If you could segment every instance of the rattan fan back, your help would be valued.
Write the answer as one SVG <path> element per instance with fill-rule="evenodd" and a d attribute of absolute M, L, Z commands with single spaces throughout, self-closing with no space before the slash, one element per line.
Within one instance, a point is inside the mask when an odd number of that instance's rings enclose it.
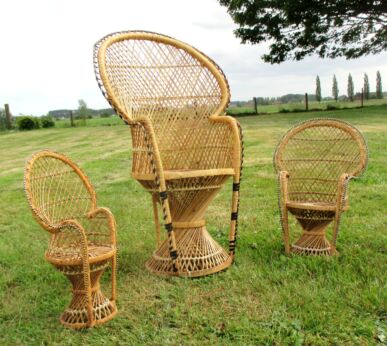
<path fill-rule="evenodd" d="M 41 151 L 33 156 L 29 161 L 26 167 L 26 179 L 25 184 L 28 201 L 38 221 L 46 228 L 50 230 L 53 226 L 65 220 L 84 218 L 87 212 L 94 208 L 96 203 L 95 194 L 88 179 L 82 174 L 78 166 L 61 155 L 50 151 Z"/>
<path fill-rule="evenodd" d="M 127 122 L 133 122 L 143 117 L 149 118 L 152 123 L 163 163 L 164 169 L 207 169 L 228 167 L 231 159 L 228 152 L 233 143 L 219 143 L 228 135 L 227 128 L 223 131 L 217 131 L 216 137 L 211 135 L 216 131 L 208 131 L 208 117 L 222 114 L 229 102 L 230 95 L 226 78 L 220 68 L 207 56 L 190 46 L 184 43 L 163 35 L 147 32 L 126 32 L 108 36 L 98 42 L 95 49 L 97 79 L 108 100 L 120 116 Z M 139 129 L 133 129 L 133 142 L 134 154 L 143 141 L 143 135 Z M 147 157 L 141 157 L 141 150 L 133 161 L 144 161 Z M 208 157 L 207 148 L 213 146 L 212 157 Z"/>
<path fill-rule="evenodd" d="M 286 133 L 278 145 L 274 158 L 276 172 L 285 171 L 289 172 L 288 191 L 290 200 L 301 202 L 322 202 L 331 203 L 336 200 L 339 177 L 344 173 L 355 177 L 362 173 L 366 165 L 366 147 L 364 139 L 360 132 L 350 124 L 341 121 L 330 119 L 319 119 L 303 122 Z"/>

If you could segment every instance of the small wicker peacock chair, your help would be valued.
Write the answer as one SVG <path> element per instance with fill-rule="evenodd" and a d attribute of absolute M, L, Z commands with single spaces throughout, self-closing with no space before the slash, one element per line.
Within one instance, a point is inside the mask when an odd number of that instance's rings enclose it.
<path fill-rule="evenodd" d="M 294 127 L 287 132 L 280 141 L 274 154 L 274 164 L 279 180 L 279 204 L 286 254 L 291 252 L 307 255 L 332 255 L 336 253 L 336 243 L 342 211 L 349 209 L 347 190 L 349 180 L 360 175 L 365 169 L 367 161 L 367 148 L 364 138 L 358 130 L 348 123 L 333 119 L 315 119 L 306 121 Z M 303 229 L 302 237 L 290 248 L 289 237 L 288 212 L 294 215 Z M 332 239 L 331 243 L 326 237 L 326 228 L 334 220 Z"/>
<path fill-rule="evenodd" d="M 46 260 L 52 264 L 69 279 L 73 287 L 73 296 L 69 307 L 65 310 L 60 319 L 61 323 L 67 327 L 78 328 L 90 327 L 110 320 L 117 312 L 115 301 L 116 273 L 116 240 L 115 221 L 113 216 L 107 208 L 97 208 L 95 192 L 89 181 L 79 167 L 65 156 L 57 153 L 45 150 L 35 153 L 27 163 L 25 170 L 25 187 L 26 195 L 34 216 L 40 225 L 52 234 L 45 255 Z M 109 261 L 112 267 L 111 298 L 107 298 L 101 293 L 99 281 L 104 270 L 109 266 Z"/>
<path fill-rule="evenodd" d="M 105 97 L 125 123 L 131 127 L 133 156 L 132 165 L 132 175 L 152 196 L 158 248 L 145 265 L 154 274 L 197 277 L 217 272 L 230 266 L 234 257 L 239 199 L 239 184 L 242 161 L 242 151 L 241 130 L 236 120 L 223 114 L 229 102 L 229 89 L 226 78 L 218 66 L 204 54 L 185 43 L 163 35 L 140 31 L 129 31 L 108 35 L 96 43 L 94 53 L 95 70 L 98 83 Z M 231 221 L 228 253 L 212 239 L 205 226 L 205 213 L 208 206 L 229 177 L 233 177 L 233 188 L 231 208 Z M 158 207 L 160 203 L 168 238 L 161 244 L 158 217 Z"/>

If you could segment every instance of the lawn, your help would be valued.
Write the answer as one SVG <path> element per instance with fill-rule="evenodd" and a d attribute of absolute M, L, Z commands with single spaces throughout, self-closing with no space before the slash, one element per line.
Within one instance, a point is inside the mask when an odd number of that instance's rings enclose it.
<path fill-rule="evenodd" d="M 310 101 L 308 104 L 309 110 L 318 111 L 340 109 L 354 108 L 358 108 L 362 105 L 360 100 L 356 100 L 352 102 L 348 101 L 337 101 L 332 100 L 330 101 L 324 101 L 320 102 L 314 101 Z M 305 111 L 305 102 L 291 102 L 284 104 L 258 105 L 258 114 L 274 113 L 278 113 L 301 112 Z M 233 115 L 248 114 L 254 113 L 253 106 L 249 107 L 234 107 L 229 107 L 228 112 Z M 364 107 L 370 106 L 381 105 L 386 103 L 385 99 L 370 99 L 368 100 L 364 100 Z"/>
<path fill-rule="evenodd" d="M 144 269 L 144 263 L 155 247 L 155 239 L 150 196 L 130 177 L 131 155 L 131 139 L 128 127 L 119 125 L 115 117 L 111 118 L 113 126 L 96 126 L 48 129 L 0 134 L 0 345 L 7 345 L 184 345 L 218 344 L 223 345 L 302 345 L 369 345 L 381 343 L 386 334 L 386 280 L 387 132 L 387 105 L 351 110 L 342 110 L 327 112 L 274 114 L 240 118 L 244 133 L 245 155 L 241 194 L 239 235 L 235 264 L 225 272 L 197 279 L 163 278 L 152 275 Z M 23 169 L 25 161 L 33 152 L 45 148 L 55 150 L 69 155 L 87 174 L 97 190 L 99 205 L 109 207 L 117 219 L 119 252 L 118 263 L 118 316 L 111 321 L 92 330 L 76 331 L 63 328 L 58 318 L 69 301 L 71 293 L 67 279 L 43 259 L 49 235 L 32 219 L 23 190 Z M 351 122 L 363 132 L 368 142 L 370 154 L 369 166 L 363 178 L 350 183 L 350 210 L 343 215 L 338 242 L 339 256 L 329 258 L 284 256 L 278 211 L 276 179 L 272 166 L 272 156 L 278 140 L 287 129 L 302 120 L 321 116 L 338 118 Z M 208 228 L 216 240 L 226 246 L 227 240 L 231 186 L 229 182 L 208 210 Z M 293 220 L 291 225 L 294 239 L 300 232 Z M 107 284 L 110 275 L 105 275 L 103 283 Z"/>

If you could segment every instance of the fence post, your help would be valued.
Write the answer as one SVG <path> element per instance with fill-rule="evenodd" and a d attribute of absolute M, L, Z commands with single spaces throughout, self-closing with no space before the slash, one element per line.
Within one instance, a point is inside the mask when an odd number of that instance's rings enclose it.
<path fill-rule="evenodd" d="M 254 106 L 255 114 L 258 114 L 257 99 L 256 97 L 253 97 L 254 102 Z"/>
<path fill-rule="evenodd" d="M 308 93 L 305 93 L 305 110 L 308 111 L 309 110 L 308 101 Z"/>
<path fill-rule="evenodd" d="M 12 120 L 10 111 L 9 106 L 9 104 L 4 104 L 6 125 L 6 127 L 9 131 L 12 127 Z"/>
<path fill-rule="evenodd" d="M 70 126 L 73 127 L 74 127 L 73 112 L 74 111 L 70 110 Z"/>
<path fill-rule="evenodd" d="M 364 90 L 362 87 L 361 94 L 361 108 L 363 108 L 364 96 Z"/>

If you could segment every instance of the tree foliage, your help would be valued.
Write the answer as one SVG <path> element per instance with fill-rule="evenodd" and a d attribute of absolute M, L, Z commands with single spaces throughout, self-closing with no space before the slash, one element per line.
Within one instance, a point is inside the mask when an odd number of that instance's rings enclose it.
<path fill-rule="evenodd" d="M 31 116 L 24 116 L 17 119 L 17 126 L 19 130 L 23 131 L 27 130 L 38 129 L 40 128 L 40 124 L 39 119 Z"/>
<path fill-rule="evenodd" d="M 319 76 L 317 76 L 316 79 L 316 99 L 319 103 L 320 102 L 322 98 L 321 93 L 321 85 Z"/>
<path fill-rule="evenodd" d="M 79 103 L 78 110 L 78 116 L 82 121 L 83 125 L 86 125 L 86 119 L 89 117 L 90 113 L 90 112 L 85 101 L 83 99 L 79 99 L 81 100 L 78 100 L 78 105 Z"/>
<path fill-rule="evenodd" d="M 353 79 L 351 75 L 351 74 L 348 75 L 347 90 L 347 95 L 349 100 L 352 101 L 354 100 L 354 86 Z"/>
<path fill-rule="evenodd" d="M 338 101 L 339 92 L 337 80 L 335 74 L 333 77 L 332 92 L 332 97 L 336 100 L 334 101 Z"/>
<path fill-rule="evenodd" d="M 364 74 L 364 78 L 363 89 L 364 97 L 367 101 L 370 97 L 370 88 L 368 76 L 365 72 Z"/>
<path fill-rule="evenodd" d="M 269 53 L 262 56 L 264 62 L 279 63 L 290 59 L 300 60 L 307 56 L 315 53 L 322 58 L 334 58 L 343 56 L 349 59 L 356 58 L 369 54 L 375 54 L 387 49 L 387 5 L 385 0 L 263 0 L 218 0 L 222 6 L 226 6 L 230 15 L 239 28 L 235 30 L 235 34 L 245 43 L 255 44 L 270 41 Z"/>
<path fill-rule="evenodd" d="M 376 98 L 381 99 L 383 98 L 382 85 L 382 81 L 380 71 L 377 71 L 376 84 Z"/>
<path fill-rule="evenodd" d="M 48 128 L 55 127 L 55 122 L 53 118 L 49 116 L 44 116 L 42 117 L 41 118 L 41 123 L 43 128 Z"/>

